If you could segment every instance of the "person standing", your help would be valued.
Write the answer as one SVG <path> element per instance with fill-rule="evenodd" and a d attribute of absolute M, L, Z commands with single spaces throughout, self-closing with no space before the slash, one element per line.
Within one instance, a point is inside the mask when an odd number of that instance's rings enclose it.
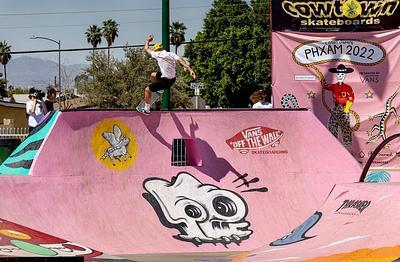
<path fill-rule="evenodd" d="M 57 92 L 55 88 L 52 87 L 47 90 L 47 98 L 45 102 L 46 108 L 48 113 L 49 112 L 54 111 L 54 104 L 56 97 L 56 92 Z"/>
<path fill-rule="evenodd" d="M 149 48 L 150 43 L 152 42 L 154 37 L 153 35 L 149 35 L 146 39 L 146 42 L 144 48 L 145 52 L 148 53 L 151 57 L 156 59 L 159 67 L 159 71 L 151 73 L 151 82 L 145 89 L 145 104 L 144 108 L 138 108 L 137 110 L 142 113 L 148 115 L 150 114 L 151 100 L 152 92 L 156 92 L 162 90 L 170 88 L 174 84 L 176 80 L 176 64 L 178 63 L 188 70 L 192 78 L 195 79 L 196 75 L 190 66 L 180 57 L 172 52 L 168 52 L 163 48 L 162 44 L 157 43 L 153 46 L 153 50 Z"/>
<path fill-rule="evenodd" d="M 267 101 L 267 93 L 269 93 L 265 90 L 259 90 L 257 96 L 258 94 L 259 101 L 252 106 L 253 109 L 266 109 L 271 108 L 273 107 L 271 103 Z"/>
<path fill-rule="evenodd" d="M 44 119 L 45 115 L 47 112 L 46 106 L 42 99 L 43 95 L 45 94 L 34 88 L 29 89 L 29 99 L 30 99 L 26 104 L 26 112 L 28 116 L 28 119 L 29 133 Z"/>

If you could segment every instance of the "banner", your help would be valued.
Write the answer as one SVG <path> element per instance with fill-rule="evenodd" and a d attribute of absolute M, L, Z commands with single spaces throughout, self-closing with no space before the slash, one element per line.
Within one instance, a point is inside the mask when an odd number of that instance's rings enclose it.
<path fill-rule="evenodd" d="M 288 30 L 310 32 L 354 31 L 375 31 L 391 29 L 398 29 L 400 25 L 400 0 L 321 0 L 317 1 L 301 0 L 272 0 L 272 31 L 283 31 Z"/>
<path fill-rule="evenodd" d="M 301 107 L 310 108 L 320 120 L 329 130 L 352 154 L 361 163 L 365 163 L 379 143 L 389 136 L 400 132 L 400 78 L 400 49 L 398 45 L 400 41 L 400 29 L 390 31 L 355 33 L 346 32 L 336 33 L 316 33 L 272 32 L 272 83 L 274 99 L 274 107 L 292 108 Z M 398 169 L 400 165 L 400 143 L 392 143 L 382 150 L 375 159 L 373 167 L 381 167 L 387 169 Z M 323 147 L 325 141 L 314 141 Z"/>

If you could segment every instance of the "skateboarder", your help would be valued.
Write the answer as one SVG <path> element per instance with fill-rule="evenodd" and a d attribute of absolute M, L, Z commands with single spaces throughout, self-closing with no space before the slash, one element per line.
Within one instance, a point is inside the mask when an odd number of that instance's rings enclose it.
<path fill-rule="evenodd" d="M 159 67 L 160 71 L 151 73 L 151 79 L 152 83 L 145 88 L 145 104 L 144 108 L 137 108 L 138 111 L 147 115 L 150 114 L 152 92 L 156 92 L 162 90 L 170 88 L 175 82 L 176 78 L 176 64 L 177 62 L 187 69 L 189 72 L 191 77 L 194 79 L 196 78 L 196 74 L 188 64 L 181 58 L 177 55 L 173 53 L 165 51 L 162 45 L 157 43 L 153 46 L 153 50 L 149 49 L 149 45 L 153 39 L 154 35 L 149 35 L 146 40 L 145 44 L 144 49 L 151 57 L 156 59 Z"/>

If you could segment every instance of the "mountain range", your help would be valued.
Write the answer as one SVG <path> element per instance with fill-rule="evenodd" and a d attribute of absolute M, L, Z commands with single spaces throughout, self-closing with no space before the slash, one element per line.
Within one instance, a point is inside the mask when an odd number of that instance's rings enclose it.
<path fill-rule="evenodd" d="M 19 56 L 21 57 L 12 58 L 7 65 L 7 75 L 8 85 L 10 86 L 26 88 L 33 86 L 40 89 L 44 89 L 50 85 L 54 85 L 55 76 L 58 82 L 58 63 L 53 61 L 37 58 L 26 56 Z M 77 75 L 81 74 L 88 65 L 82 64 L 62 65 L 61 66 L 61 78 L 62 82 L 61 84 L 63 88 L 74 88 L 74 80 Z M 3 73 L 3 66 L 0 67 L 0 72 Z"/>

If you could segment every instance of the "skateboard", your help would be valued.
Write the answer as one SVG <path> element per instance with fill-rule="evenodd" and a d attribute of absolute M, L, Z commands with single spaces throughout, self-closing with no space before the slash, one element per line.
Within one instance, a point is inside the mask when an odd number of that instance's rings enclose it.
<path fill-rule="evenodd" d="M 159 90 L 161 91 L 153 92 L 152 93 L 151 101 L 150 103 L 150 107 L 157 101 L 160 96 L 162 96 L 163 92 L 163 90 Z M 145 100 L 144 99 L 137 105 L 136 110 L 140 111 L 139 110 L 143 108 L 144 108 L 145 104 Z"/>

